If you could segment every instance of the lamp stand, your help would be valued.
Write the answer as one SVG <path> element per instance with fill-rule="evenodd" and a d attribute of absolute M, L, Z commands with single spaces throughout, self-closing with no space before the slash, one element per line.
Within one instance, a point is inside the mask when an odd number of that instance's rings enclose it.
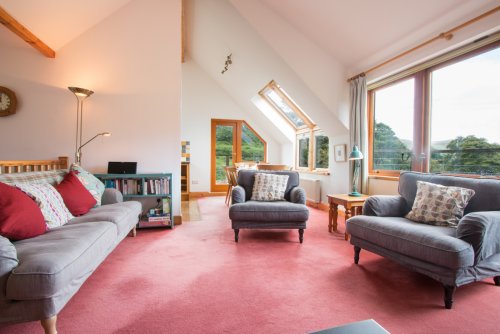
<path fill-rule="evenodd" d="M 360 160 L 358 159 L 356 160 L 354 160 L 354 169 L 352 187 L 352 192 L 348 194 L 349 196 L 356 197 L 360 197 L 363 195 L 362 194 L 358 192 L 359 171 L 360 167 Z"/>

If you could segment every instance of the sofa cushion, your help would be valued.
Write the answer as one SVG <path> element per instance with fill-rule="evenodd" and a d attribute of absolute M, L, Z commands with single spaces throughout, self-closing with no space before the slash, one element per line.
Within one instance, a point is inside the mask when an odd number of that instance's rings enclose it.
<path fill-rule="evenodd" d="M 43 235 L 27 240 L 15 242 L 19 264 L 12 272 L 7 281 L 7 298 L 15 300 L 31 300 L 47 298 L 63 293 L 72 285 L 80 285 L 85 277 L 99 265 L 116 244 L 116 226 L 108 222 L 91 222 L 87 224 L 69 224 L 49 231 Z"/>
<path fill-rule="evenodd" d="M 13 240 L 20 240 L 37 236 L 45 233 L 47 226 L 43 215 L 40 209 L 34 200 L 20 190 L 11 186 L 0 182 L 0 235 Z"/>
<path fill-rule="evenodd" d="M 7 174 L 0 174 L 0 182 L 12 185 L 16 184 L 25 183 L 31 183 L 29 184 L 38 183 L 48 183 L 52 185 L 55 185 L 61 182 L 66 174 L 67 174 L 67 170 L 63 169 L 57 170 L 44 171 L 30 172 L 17 173 Z"/>
<path fill-rule="evenodd" d="M 95 199 L 97 204 L 95 205 L 100 206 L 101 204 L 101 199 L 104 192 L 105 187 L 103 183 L 93 175 L 81 167 L 74 164 L 70 166 L 70 170 L 74 171 L 77 176 L 86 189 L 90 192 Z"/>
<path fill-rule="evenodd" d="M 307 220 L 309 216 L 309 212 L 306 206 L 302 204 L 298 204 L 284 201 L 267 202 L 253 201 L 246 201 L 248 202 L 234 204 L 230 207 L 229 214 L 230 219 L 236 221 L 272 222 L 292 222 L 297 221 L 302 222 Z"/>
<path fill-rule="evenodd" d="M 457 229 L 450 227 L 428 225 L 414 222 L 405 218 L 397 217 L 386 217 L 364 216 L 361 215 L 350 218 L 346 224 L 348 233 L 354 235 L 358 238 L 392 251 L 448 268 L 453 269 L 468 267 L 474 265 L 474 252 L 472 246 L 468 243 L 456 237 Z"/>
<path fill-rule="evenodd" d="M 41 210 L 48 228 L 50 229 L 58 227 L 63 225 L 73 218 L 72 214 L 67 209 L 61 196 L 50 183 L 42 183 L 38 184 L 34 183 L 32 184 L 16 184 L 16 187 L 21 190 L 36 201 Z"/>
<path fill-rule="evenodd" d="M 402 172 L 399 179 L 399 193 L 406 200 L 407 206 L 405 213 L 409 212 L 412 207 L 416 195 L 417 187 L 416 181 L 418 180 L 449 186 L 461 187 L 471 189 L 476 192 L 465 208 L 464 214 L 479 211 L 500 211 L 500 180 L 490 179 L 464 178 L 466 177 L 451 176 L 414 172 Z"/>
<path fill-rule="evenodd" d="M 120 237 L 126 235 L 134 226 L 137 222 L 138 218 L 142 211 L 142 206 L 140 202 L 134 201 L 128 201 L 119 203 L 105 205 L 93 208 L 86 214 L 80 217 L 76 217 L 69 222 L 69 224 L 85 224 L 89 222 L 104 221 L 110 222 L 116 225 L 117 229 L 117 233 Z"/>
<path fill-rule="evenodd" d="M 253 187 L 251 200 L 260 201 L 283 201 L 289 175 L 280 175 L 264 173 L 256 173 Z"/>
<path fill-rule="evenodd" d="M 56 190 L 60 193 L 68 210 L 75 216 L 80 216 L 88 212 L 91 208 L 95 206 L 97 202 L 90 192 L 86 189 L 78 178 L 73 171 L 70 171 L 65 177 L 61 183 L 55 186 Z"/>
<path fill-rule="evenodd" d="M 412 209 L 405 217 L 411 220 L 433 225 L 446 226 L 457 226 L 459 220 L 462 218 L 464 209 L 471 198 L 475 193 L 475 191 L 467 188 L 445 186 L 422 181 L 417 181 L 417 192 Z"/>
<path fill-rule="evenodd" d="M 251 199 L 254 182 L 254 174 L 264 172 L 255 170 L 239 170 L 237 183 L 244 188 L 245 192 L 245 200 L 247 201 Z M 290 201 L 291 199 L 291 190 L 299 185 L 299 173 L 295 171 L 267 171 L 263 173 L 265 173 L 280 175 L 287 175 L 289 176 L 284 196 L 285 200 Z"/>

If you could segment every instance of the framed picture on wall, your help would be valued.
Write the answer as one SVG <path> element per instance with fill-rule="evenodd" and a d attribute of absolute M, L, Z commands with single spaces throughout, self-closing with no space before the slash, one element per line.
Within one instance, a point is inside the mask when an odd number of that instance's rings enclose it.
<path fill-rule="evenodd" d="M 338 162 L 345 162 L 346 160 L 346 144 L 343 144 L 339 145 L 335 145 L 334 147 L 335 161 Z"/>

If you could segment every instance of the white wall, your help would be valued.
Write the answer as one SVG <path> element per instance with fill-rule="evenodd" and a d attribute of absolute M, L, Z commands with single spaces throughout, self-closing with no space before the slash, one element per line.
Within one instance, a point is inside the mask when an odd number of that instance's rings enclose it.
<path fill-rule="evenodd" d="M 78 86 L 94 90 L 95 94 L 86 100 L 84 108 L 84 139 L 89 138 L 98 132 L 107 131 L 112 133 L 111 137 L 96 140 L 83 149 L 82 167 L 94 172 L 106 172 L 107 161 L 138 161 L 138 172 L 174 172 L 174 214 L 180 214 L 180 103 L 181 95 L 180 34 L 181 0 L 134 0 L 59 50 L 56 59 L 45 58 L 19 38 L 5 29 L 0 29 L 0 40 L 4 46 L 0 54 L 0 84 L 14 90 L 19 98 L 18 114 L 0 119 L 0 159 L 45 159 L 65 155 L 73 159 L 76 116 L 76 99 L 66 86 Z"/>
<path fill-rule="evenodd" d="M 182 66 L 182 105 L 181 126 L 182 140 L 190 140 L 191 161 L 190 166 L 191 192 L 210 192 L 211 133 L 211 119 L 223 119 L 244 120 L 267 142 L 267 155 L 269 161 L 278 162 L 281 158 L 281 144 L 270 135 L 254 115 L 248 113 L 241 108 L 218 83 L 213 80 L 194 60 L 188 58 Z M 254 109 L 255 116 L 260 112 Z"/>
<path fill-rule="evenodd" d="M 228 97 L 237 104 L 247 117 L 255 117 L 256 123 L 282 145 L 281 162 L 289 164 L 293 161 L 293 143 L 284 135 L 263 115 L 257 115 L 252 100 L 255 96 L 270 80 L 275 79 L 326 133 L 330 139 L 331 153 L 330 176 L 315 176 L 307 173 L 304 177 L 317 177 L 321 179 L 324 193 L 343 193 L 348 191 L 348 163 L 333 163 L 333 144 L 347 144 L 348 134 L 345 115 L 341 116 L 347 104 L 347 85 L 344 71 L 335 60 L 328 61 L 322 54 L 321 59 L 315 57 L 317 49 L 312 50 L 313 54 L 308 60 L 304 59 L 305 51 L 292 58 L 284 56 L 290 51 L 289 47 L 296 42 L 300 46 L 301 40 L 297 34 L 286 34 L 287 44 L 282 49 L 272 47 L 269 40 L 263 38 L 260 29 L 256 29 L 229 1 L 201 0 L 189 0 L 186 13 L 188 25 L 188 52 L 204 72 L 226 92 Z M 226 57 L 231 52 L 233 63 L 224 75 L 220 74 Z M 273 20 L 269 17 L 258 22 L 264 26 Z M 322 65 L 311 65 L 317 58 Z M 326 72 L 320 76 L 315 76 L 322 69 Z M 286 31 L 293 31 L 293 27 L 287 26 Z M 315 69 L 308 72 L 308 66 Z M 189 125 L 183 123 L 183 130 Z M 187 88 L 182 93 L 186 94 Z"/>

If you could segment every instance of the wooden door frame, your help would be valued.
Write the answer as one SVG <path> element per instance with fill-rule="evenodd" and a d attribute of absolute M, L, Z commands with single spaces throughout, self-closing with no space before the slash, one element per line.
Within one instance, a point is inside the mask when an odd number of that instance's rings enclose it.
<path fill-rule="evenodd" d="M 233 164 L 238 158 L 238 154 L 241 160 L 241 152 L 238 152 L 238 140 L 241 146 L 241 136 L 238 135 L 238 123 L 236 120 L 220 119 L 211 119 L 211 144 L 210 183 L 210 192 L 220 192 L 227 191 L 227 185 L 222 185 L 216 184 L 216 126 L 233 126 L 234 129 L 233 134 L 233 158 L 232 156 Z"/>
<path fill-rule="evenodd" d="M 256 135 L 259 140 L 264 144 L 264 162 L 267 162 L 267 143 L 245 120 L 221 119 L 211 119 L 211 141 L 210 184 L 210 192 L 216 192 L 227 191 L 227 185 L 217 185 L 215 180 L 216 172 L 215 174 L 216 166 L 215 152 L 216 126 L 219 125 L 234 126 L 233 139 L 233 163 L 242 161 L 242 130 L 243 124 Z"/>

